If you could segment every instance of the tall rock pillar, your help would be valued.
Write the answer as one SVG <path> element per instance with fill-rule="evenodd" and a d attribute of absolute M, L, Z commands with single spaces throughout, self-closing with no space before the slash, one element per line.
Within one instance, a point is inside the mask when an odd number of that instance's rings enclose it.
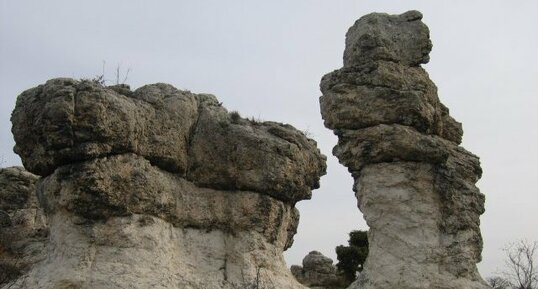
<path fill-rule="evenodd" d="M 479 275 L 476 265 L 481 259 L 482 242 L 479 217 L 484 211 L 484 198 L 475 184 L 482 174 L 478 157 L 460 147 L 462 132 L 461 125 L 450 116 L 447 108 L 439 100 L 436 87 L 420 64 L 428 63 L 431 46 L 428 27 L 421 21 L 421 12 L 410 11 L 400 15 L 373 13 L 360 18 L 347 32 L 343 67 L 324 76 L 320 84 L 323 95 L 320 99 L 321 111 L 326 126 L 334 131 L 339 140 L 333 151 L 343 165 L 347 167 L 355 180 L 354 187 L 359 206 L 369 227 L 370 253 L 363 272 L 351 288 L 386 289 L 420 289 L 425 288 L 452 289 L 489 288 Z"/>

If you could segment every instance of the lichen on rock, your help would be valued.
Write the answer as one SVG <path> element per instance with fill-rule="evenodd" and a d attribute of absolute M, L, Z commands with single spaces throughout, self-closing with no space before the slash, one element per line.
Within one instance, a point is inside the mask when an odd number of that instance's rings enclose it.
<path fill-rule="evenodd" d="M 320 85 L 323 95 L 320 99 L 321 112 L 326 127 L 332 129 L 339 139 L 332 152 L 354 177 L 354 188 L 359 206 L 369 227 L 369 255 L 360 277 L 350 288 L 379 289 L 399 288 L 403 289 L 436 288 L 450 289 L 489 288 L 479 275 L 476 265 L 481 259 L 482 242 L 479 217 L 484 211 L 484 197 L 475 185 L 482 173 L 478 157 L 459 146 L 463 132 L 460 124 L 450 116 L 448 108 L 441 103 L 437 95 L 437 88 L 420 65 L 429 61 L 429 53 L 432 47 L 427 26 L 421 21 L 422 15 L 417 11 L 410 11 L 400 15 L 373 13 L 360 18 L 347 32 L 343 67 L 324 76 Z"/>

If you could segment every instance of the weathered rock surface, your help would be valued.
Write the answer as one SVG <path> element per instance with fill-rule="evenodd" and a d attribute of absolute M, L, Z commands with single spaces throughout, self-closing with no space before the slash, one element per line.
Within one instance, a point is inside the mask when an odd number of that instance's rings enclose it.
<path fill-rule="evenodd" d="M 223 108 L 214 96 L 206 94 L 194 94 L 187 91 L 180 91 L 170 85 L 161 83 L 144 86 L 128 94 L 123 87 L 123 94 L 89 81 L 78 81 L 71 79 L 54 79 L 20 94 L 12 115 L 13 133 L 16 141 L 15 152 L 21 156 L 24 166 L 31 172 L 44 176 L 51 174 L 59 166 L 115 154 L 132 153 L 142 156 L 161 169 L 174 173 L 201 186 L 227 190 L 248 190 L 270 195 L 278 199 L 295 202 L 310 197 L 312 188 L 318 188 L 319 172 L 325 168 L 314 141 L 304 137 L 302 133 L 287 125 L 271 122 L 252 122 L 239 117 L 235 118 Z"/>
<path fill-rule="evenodd" d="M 370 14 L 359 19 L 347 33 L 344 57 L 344 67 L 324 76 L 321 82 L 321 89 L 324 96 L 320 100 L 322 115 L 326 126 L 334 130 L 347 129 L 359 129 L 382 124 L 399 124 L 411 127 L 422 133 L 436 135 L 459 144 L 463 133 L 461 125 L 450 116 L 447 108 L 439 101 L 435 84 L 430 80 L 426 71 L 418 65 L 429 60 L 428 54 L 431 48 L 428 28 L 419 20 L 423 17 L 415 10 L 399 15 L 387 17 L 387 14 Z"/>
<path fill-rule="evenodd" d="M 360 18 L 347 32 L 344 67 L 324 76 L 320 84 L 323 95 L 320 99 L 321 111 L 326 126 L 334 131 L 340 140 L 332 152 L 350 171 L 355 180 L 354 188 L 360 209 L 369 227 L 369 255 L 360 277 L 350 288 L 385 289 L 450 289 L 489 288 L 479 275 L 476 265 L 481 259 L 482 242 L 479 217 L 484 211 L 484 197 L 475 185 L 481 174 L 479 159 L 459 146 L 462 135 L 461 124 L 450 117 L 448 109 L 439 101 L 436 88 L 420 64 L 428 62 L 431 45 L 427 26 L 421 22 L 422 15 L 415 10 L 399 15 L 373 13 Z"/>
<path fill-rule="evenodd" d="M 37 195 L 48 220 L 50 233 L 44 260 L 33 265 L 28 272 L 9 284 L 13 288 L 247 288 L 254 285 L 264 288 L 305 288 L 297 282 L 286 267 L 282 254 L 292 243 L 299 219 L 295 202 L 310 198 L 312 189 L 319 187 L 319 177 L 325 173 L 325 158 L 316 147 L 316 143 L 291 126 L 272 122 L 254 122 L 242 118 L 236 113 L 230 113 L 211 95 L 181 91 L 167 84 L 148 85 L 132 91 L 126 86 L 105 87 L 93 82 L 68 79 L 54 79 L 20 94 L 12 119 L 17 152 L 28 170 L 41 176 L 37 186 Z"/>
<path fill-rule="evenodd" d="M 45 258 L 44 250 L 48 234 L 48 228 L 43 210 L 39 207 L 35 191 L 35 185 L 38 177 L 26 171 L 20 167 L 10 167 L 8 168 L 0 168 L 0 286 L 13 280 L 28 271 L 31 266 Z"/>
<path fill-rule="evenodd" d="M 342 276 L 337 274 L 336 268 L 333 264 L 333 260 L 316 251 L 312 251 L 304 257 L 302 266 L 294 265 L 291 266 L 291 271 L 295 278 L 302 284 L 313 289 L 338 289 L 345 288 L 345 282 Z"/>

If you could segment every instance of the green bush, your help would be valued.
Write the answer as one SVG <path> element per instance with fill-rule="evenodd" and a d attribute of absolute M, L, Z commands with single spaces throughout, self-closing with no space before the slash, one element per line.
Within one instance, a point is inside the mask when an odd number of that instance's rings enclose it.
<path fill-rule="evenodd" d="M 336 247 L 336 251 L 338 262 L 336 266 L 338 270 L 344 277 L 349 284 L 353 282 L 356 278 L 356 273 L 362 271 L 364 263 L 366 260 L 368 253 L 368 244 L 367 231 L 356 230 L 349 233 L 348 247 L 341 245 Z"/>

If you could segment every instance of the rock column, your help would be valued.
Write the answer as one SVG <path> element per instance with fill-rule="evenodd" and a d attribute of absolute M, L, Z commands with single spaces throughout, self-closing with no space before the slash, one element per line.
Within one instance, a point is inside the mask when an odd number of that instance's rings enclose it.
<path fill-rule="evenodd" d="M 326 127 L 332 129 L 339 140 L 332 153 L 350 170 L 355 181 L 354 188 L 359 206 L 369 227 L 369 255 L 360 278 L 350 288 L 385 289 L 452 289 L 489 288 L 479 275 L 476 265 L 481 259 L 482 242 L 479 217 L 484 211 L 484 198 L 475 184 L 482 174 L 478 158 L 461 147 L 462 125 L 450 117 L 448 109 L 439 100 L 436 87 L 420 65 L 429 61 L 431 46 L 428 27 L 421 21 L 422 15 L 415 10 L 399 15 L 373 13 L 360 18 L 347 32 L 343 67 L 324 76 L 321 82 L 321 111 Z"/>

